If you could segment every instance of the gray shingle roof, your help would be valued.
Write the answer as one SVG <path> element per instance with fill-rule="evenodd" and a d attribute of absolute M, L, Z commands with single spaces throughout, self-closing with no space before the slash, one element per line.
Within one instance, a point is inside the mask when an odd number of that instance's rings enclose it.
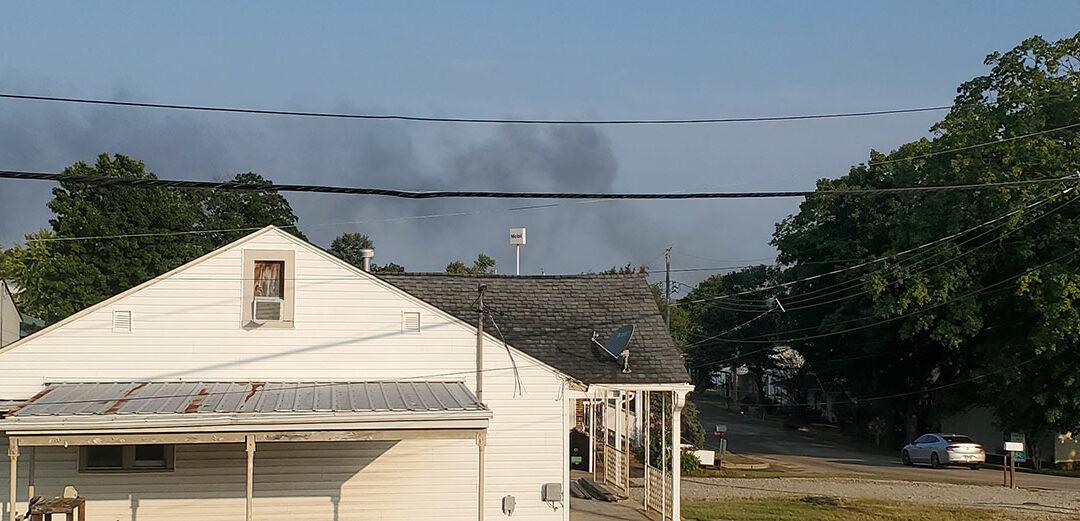
<path fill-rule="evenodd" d="M 519 276 L 406 273 L 402 274 L 377 274 L 381 279 L 471 324 L 475 324 L 477 316 L 474 306 L 478 284 L 486 284 L 485 304 L 496 312 L 495 320 L 510 345 L 587 384 L 638 383 L 689 383 L 689 378 L 682 357 L 669 335 L 647 282 L 642 275 Z M 630 373 L 623 373 L 621 364 L 600 350 L 591 340 L 593 331 L 597 332 L 602 343 L 613 331 L 626 324 L 633 324 L 636 328 L 630 344 Z M 498 339 L 498 334 L 488 321 L 485 326 Z"/>
<path fill-rule="evenodd" d="M 402 412 L 478 411 L 483 409 L 473 394 L 461 382 L 382 381 L 378 382 L 110 382 L 50 384 L 14 413 L 14 417 L 183 414 L 222 413 L 226 414 L 265 413 Z"/>

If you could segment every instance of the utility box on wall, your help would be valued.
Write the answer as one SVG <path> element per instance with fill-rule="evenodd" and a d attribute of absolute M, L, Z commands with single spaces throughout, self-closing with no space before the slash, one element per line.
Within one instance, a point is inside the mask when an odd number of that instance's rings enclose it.
<path fill-rule="evenodd" d="M 563 502 L 562 493 L 562 483 L 547 483 L 542 486 L 542 500 L 546 502 Z"/>

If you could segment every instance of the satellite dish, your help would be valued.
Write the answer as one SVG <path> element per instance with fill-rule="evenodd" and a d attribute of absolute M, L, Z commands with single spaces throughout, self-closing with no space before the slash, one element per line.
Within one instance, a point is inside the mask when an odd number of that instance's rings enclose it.
<path fill-rule="evenodd" d="M 603 348 L 613 359 L 618 359 L 627 348 L 634 332 L 634 327 L 632 324 L 623 326 L 611 334 Z"/>
<path fill-rule="evenodd" d="M 601 348 L 615 360 L 622 359 L 623 365 L 622 373 L 630 373 L 629 364 L 629 358 L 630 352 L 628 347 L 634 331 L 634 326 L 632 324 L 623 326 L 610 335 L 606 344 L 602 344 L 597 340 L 598 334 L 594 331 L 591 341 Z"/>

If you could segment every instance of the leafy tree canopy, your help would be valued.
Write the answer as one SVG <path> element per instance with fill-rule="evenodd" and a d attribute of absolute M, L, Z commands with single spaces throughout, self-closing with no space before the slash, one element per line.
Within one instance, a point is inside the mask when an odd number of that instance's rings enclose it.
<path fill-rule="evenodd" d="M 346 232 L 335 238 L 332 242 L 329 251 L 343 260 L 359 268 L 363 268 L 363 259 L 361 255 L 361 249 L 374 249 L 374 241 L 365 234 L 353 232 Z M 370 268 L 373 273 L 404 273 L 406 268 L 392 262 L 384 265 L 371 264 Z"/>
<path fill-rule="evenodd" d="M 235 230 L 209 233 L 208 236 L 214 247 L 222 246 L 245 236 L 253 231 L 268 225 L 275 225 L 300 238 L 306 240 L 306 236 L 297 228 L 298 219 L 287 200 L 280 194 L 271 190 L 230 191 L 219 191 L 210 190 L 202 192 L 202 203 L 204 214 L 202 225 L 206 230 Z M 238 183 L 266 185 L 271 183 L 259 174 L 250 172 L 236 175 L 232 180 Z"/>
<path fill-rule="evenodd" d="M 956 404 L 982 403 L 994 408 L 1004 428 L 1041 436 L 1047 432 L 1067 432 L 1080 426 L 1080 379 L 1065 374 L 1080 361 L 1078 321 L 1074 311 L 1080 303 L 1080 281 L 1073 252 L 1080 246 L 1080 207 L 1066 185 L 1039 184 L 1018 188 L 859 197 L 813 196 L 800 205 L 798 212 L 777 225 L 774 241 L 785 269 L 781 281 L 794 281 L 874 259 L 895 256 L 866 266 L 784 287 L 785 321 L 791 334 L 776 333 L 773 338 L 830 335 L 798 342 L 795 346 L 833 387 L 859 397 L 911 392 L 909 397 L 864 404 L 898 423 L 915 414 L 924 428 L 942 411 L 921 390 L 968 380 L 936 395 L 939 404 L 953 397 Z M 953 109 L 932 128 L 935 137 L 911 142 L 890 153 L 871 152 L 868 163 L 853 167 L 846 176 L 818 181 L 818 190 L 835 190 L 976 183 L 1071 176 L 1080 171 L 1077 129 L 1048 130 L 1080 122 L 1080 34 L 1053 43 L 1034 36 L 1007 52 L 987 56 L 988 73 L 960 85 Z M 976 145 L 1045 131 L 1049 132 L 987 146 Z M 923 244 L 970 229 L 976 229 L 922 249 Z M 1009 217 L 985 226 L 979 225 L 1011 212 Z"/>
<path fill-rule="evenodd" d="M 18 296 L 22 311 L 51 323 L 196 258 L 251 231 L 213 232 L 227 228 L 254 228 L 275 224 L 294 230 L 297 219 L 285 199 L 274 192 L 219 192 L 207 190 L 181 190 L 159 187 L 115 186 L 62 180 L 48 205 L 55 215 L 50 221 L 51 229 L 27 236 L 27 244 L 13 248 L 3 257 L 3 275 L 15 281 L 23 290 Z M 102 154 L 92 166 L 81 161 L 64 170 L 65 174 L 98 177 L 155 179 L 140 161 L 121 155 Z M 257 175 L 249 173 L 235 177 L 240 182 L 267 182 Z"/>
<path fill-rule="evenodd" d="M 459 260 L 453 261 L 447 265 L 445 269 L 446 273 L 455 274 L 490 274 L 495 273 L 496 263 L 494 259 L 482 253 L 481 252 L 471 266 Z"/>

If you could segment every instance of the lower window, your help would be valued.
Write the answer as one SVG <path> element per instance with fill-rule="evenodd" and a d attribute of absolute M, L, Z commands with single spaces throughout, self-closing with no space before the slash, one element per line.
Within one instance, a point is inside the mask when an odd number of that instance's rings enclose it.
<path fill-rule="evenodd" d="M 173 463 L 174 445 L 126 445 L 84 446 L 80 447 L 79 472 L 133 472 L 166 471 L 173 469 Z"/>

